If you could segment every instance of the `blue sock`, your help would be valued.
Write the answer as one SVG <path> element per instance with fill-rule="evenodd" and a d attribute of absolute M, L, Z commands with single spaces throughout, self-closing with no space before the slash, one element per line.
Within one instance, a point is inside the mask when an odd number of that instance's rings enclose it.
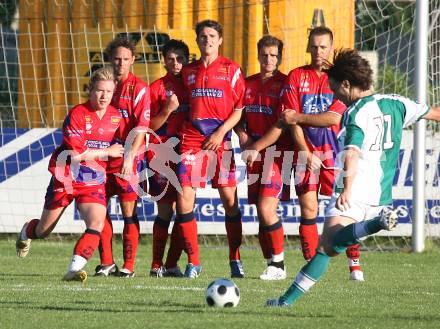
<path fill-rule="evenodd" d="M 294 281 L 287 291 L 280 297 L 280 301 L 284 302 L 290 305 L 294 302 L 312 287 L 322 276 L 326 271 L 331 258 L 323 252 L 318 251 L 314 257 L 305 265 L 297 275 Z"/>

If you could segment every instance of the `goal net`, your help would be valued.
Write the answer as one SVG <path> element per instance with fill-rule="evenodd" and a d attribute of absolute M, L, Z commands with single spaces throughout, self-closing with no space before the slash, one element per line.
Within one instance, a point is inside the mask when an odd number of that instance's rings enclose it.
<path fill-rule="evenodd" d="M 135 41 L 137 54 L 133 72 L 149 83 L 165 74 L 160 51 L 163 44 L 171 38 L 184 40 L 189 46 L 192 59 L 199 57 L 193 29 L 195 22 L 209 18 L 216 19 L 224 25 L 223 55 L 239 62 L 247 76 L 258 72 L 256 43 L 263 34 L 270 33 L 283 40 L 285 45 L 281 70 L 285 73 L 309 61 L 306 46 L 307 33 L 313 26 L 326 25 L 334 31 L 336 47 L 354 47 L 362 51 L 375 69 L 375 87 L 378 92 L 395 93 L 414 98 L 415 94 L 414 67 L 415 55 L 415 1 L 332 0 L 328 1 L 261 1 L 212 0 L 208 1 L 124 1 L 63 1 L 35 2 L 30 6 L 23 2 L 0 5 L 4 17 L 0 26 L 0 232 L 17 232 L 25 221 L 40 215 L 49 176 L 47 165 L 51 153 L 61 141 L 60 126 L 69 108 L 85 100 L 85 87 L 91 72 L 104 65 L 107 59 L 103 53 L 106 44 L 118 34 L 127 34 Z M 430 124 L 427 132 L 426 175 L 426 232 L 429 237 L 438 237 L 440 233 L 440 193 L 439 182 L 440 158 L 439 125 Z M 394 235 L 403 236 L 410 246 L 412 199 L 412 160 L 413 130 L 406 130 L 404 136 L 393 191 L 401 225 Z M 429 105 L 438 104 L 440 100 L 440 1 L 432 0 L 430 4 L 429 57 Z M 207 234 L 224 234 L 224 210 L 216 191 L 209 187 L 199 191 L 196 206 L 200 232 Z M 258 227 L 255 207 L 248 205 L 245 167 L 239 156 L 238 143 L 235 143 L 240 205 L 243 214 L 245 234 L 256 234 Z M 280 204 L 279 213 L 285 224 L 287 235 L 297 235 L 300 213 L 298 203 L 295 196 L 292 202 Z M 143 233 L 150 232 L 156 211 L 155 204 L 143 197 L 137 206 Z M 57 227 L 58 232 L 82 232 L 84 226 L 71 206 Z M 117 232 L 122 230 L 120 208 L 116 199 L 112 199 L 109 208 Z M 318 220 L 321 226 L 328 199 L 320 198 Z M 380 248 L 392 247 L 393 239 L 388 239 L 388 234 L 374 245 Z"/>

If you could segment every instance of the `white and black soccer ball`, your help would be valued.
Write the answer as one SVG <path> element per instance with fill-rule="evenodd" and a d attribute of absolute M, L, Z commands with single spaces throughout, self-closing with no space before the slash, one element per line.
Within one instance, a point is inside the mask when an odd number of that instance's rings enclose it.
<path fill-rule="evenodd" d="M 225 279 L 217 279 L 209 284 L 206 290 L 206 294 L 205 295 L 207 304 L 210 306 L 219 307 L 235 307 L 238 305 L 240 298 L 240 292 L 238 287 L 231 280 Z"/>

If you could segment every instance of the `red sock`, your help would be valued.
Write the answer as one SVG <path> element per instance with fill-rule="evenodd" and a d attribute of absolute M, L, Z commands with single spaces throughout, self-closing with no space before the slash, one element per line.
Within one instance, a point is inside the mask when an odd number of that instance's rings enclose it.
<path fill-rule="evenodd" d="M 98 248 L 100 236 L 100 232 L 90 229 L 86 229 L 85 233 L 80 237 L 76 244 L 74 248 L 74 255 L 77 255 L 82 257 L 88 260 L 89 259 L 91 258 L 95 250 Z"/>
<path fill-rule="evenodd" d="M 168 237 L 168 229 L 170 222 L 162 219 L 160 217 L 156 217 L 153 227 L 153 234 L 152 255 L 153 259 L 152 260 L 151 268 L 159 268 L 163 265 L 162 261 L 167 241 Z"/>
<path fill-rule="evenodd" d="M 200 265 L 199 251 L 197 231 L 197 223 L 194 216 L 193 212 L 185 214 L 179 215 L 177 216 L 175 226 L 177 223 L 183 242 L 184 250 L 188 257 L 188 262 L 196 266 Z"/>
<path fill-rule="evenodd" d="M 184 247 L 183 246 L 183 242 L 179 232 L 179 227 L 180 226 L 175 223 L 172 230 L 170 239 L 170 243 L 165 264 L 165 268 L 167 268 L 167 269 L 176 267 L 179 260 Z"/>
<path fill-rule="evenodd" d="M 124 263 L 123 268 L 133 272 L 134 268 L 139 240 L 140 230 L 139 224 L 136 214 L 131 217 L 124 217 L 123 242 L 123 253 Z"/>
<path fill-rule="evenodd" d="M 278 255 L 284 252 L 284 233 L 283 226 L 280 220 L 272 225 L 263 227 L 264 233 L 265 231 L 266 238 L 270 247 L 271 253 L 271 258 L 272 256 L 273 255 Z"/>
<path fill-rule="evenodd" d="M 316 250 L 318 246 L 319 237 L 316 222 L 316 218 L 312 219 L 307 219 L 301 218 L 299 230 L 300 237 L 303 256 L 306 261 L 308 261 L 312 259 L 316 253 Z"/>
<path fill-rule="evenodd" d="M 349 268 L 350 272 L 354 271 L 355 270 L 361 270 L 360 262 L 359 257 L 360 259 L 360 246 L 361 245 L 358 244 L 350 246 L 346 249 L 346 254 L 349 259 Z"/>
<path fill-rule="evenodd" d="M 226 229 L 229 248 L 229 260 L 240 260 L 240 255 L 239 248 L 242 242 L 242 229 L 241 212 L 233 216 L 225 215 L 225 225 Z"/>
<path fill-rule="evenodd" d="M 100 235 L 99 251 L 100 253 L 100 261 L 102 265 L 110 265 L 114 263 L 113 255 L 112 250 L 112 244 L 113 228 L 111 218 L 107 212 L 103 228 Z"/>
<path fill-rule="evenodd" d="M 266 232 L 263 231 L 263 226 L 260 225 L 258 235 L 258 237 L 263 256 L 266 260 L 268 260 L 272 258 L 272 254 L 270 245 L 267 239 Z"/>
<path fill-rule="evenodd" d="M 32 220 L 28 222 L 26 229 L 26 235 L 28 239 L 38 239 L 38 238 L 35 232 L 35 229 L 38 224 L 40 220 L 38 219 L 32 219 Z"/>

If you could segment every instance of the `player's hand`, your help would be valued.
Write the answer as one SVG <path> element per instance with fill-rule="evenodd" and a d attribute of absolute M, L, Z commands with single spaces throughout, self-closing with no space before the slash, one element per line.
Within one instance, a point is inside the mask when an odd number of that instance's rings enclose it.
<path fill-rule="evenodd" d="M 202 149 L 216 151 L 222 143 L 224 138 L 224 135 L 221 133 L 217 131 L 216 131 L 207 138 L 205 140 L 202 145 Z"/>
<path fill-rule="evenodd" d="M 167 98 L 165 106 L 166 110 L 170 113 L 174 112 L 179 106 L 180 105 L 177 97 L 173 92 L 171 95 L 167 96 Z"/>
<path fill-rule="evenodd" d="M 119 158 L 123 156 L 124 154 L 124 147 L 120 144 L 114 144 L 107 148 L 107 155 L 110 157 Z"/>
<path fill-rule="evenodd" d="M 310 152 L 309 153 L 307 157 L 307 169 L 313 171 L 320 169 L 322 166 L 322 160 L 314 154 Z"/>
<path fill-rule="evenodd" d="M 132 172 L 133 164 L 133 159 L 129 156 L 125 158 L 122 166 L 121 173 L 125 180 L 125 177 L 127 177 L 131 176 Z"/>
<path fill-rule="evenodd" d="M 340 210 L 341 211 L 347 211 L 351 206 L 350 201 L 351 193 L 348 191 L 347 190 L 343 190 L 343 191 L 338 197 L 336 201 L 336 208 Z"/>
<path fill-rule="evenodd" d="M 299 116 L 300 115 L 293 110 L 287 110 L 283 112 L 282 112 L 280 116 L 280 118 L 281 122 L 287 125 L 294 125 L 298 124 Z"/>
<path fill-rule="evenodd" d="M 250 167 L 252 167 L 253 164 L 257 159 L 259 155 L 259 153 L 257 150 L 253 149 L 247 149 L 242 152 L 242 160 Z"/>
<path fill-rule="evenodd" d="M 242 151 L 246 150 L 249 146 L 253 144 L 253 139 L 246 133 L 247 134 L 242 134 L 238 135 L 239 139 L 239 144 Z"/>

